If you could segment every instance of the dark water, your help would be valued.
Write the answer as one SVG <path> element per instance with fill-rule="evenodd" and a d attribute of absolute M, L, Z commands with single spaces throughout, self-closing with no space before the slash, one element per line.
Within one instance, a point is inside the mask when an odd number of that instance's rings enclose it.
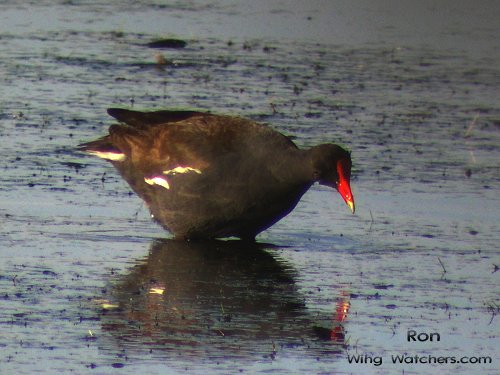
<path fill-rule="evenodd" d="M 0 3 L 0 136 L 3 144 L 0 150 L 0 373 L 45 373 L 315 373 L 322 374 L 379 373 L 432 374 L 437 372 L 494 374 L 498 367 L 499 323 L 499 187 L 500 126 L 499 5 L 495 2 L 366 2 L 194 2 L 51 2 L 8 1 Z M 192 107 L 241 115 L 270 123 L 304 147 L 326 141 L 335 141 L 353 150 L 353 188 L 358 212 L 353 217 L 335 192 L 314 186 L 291 215 L 259 236 L 260 246 L 250 247 L 237 243 L 182 244 L 166 240 L 169 235 L 151 222 L 146 209 L 108 163 L 73 152 L 74 145 L 103 134 L 111 123 L 104 109 L 117 105 L 138 108 Z M 414 356 L 492 357 L 493 364 L 392 364 L 391 354 Z M 153 50 L 144 44 L 161 37 L 178 37 L 189 42 L 185 49 Z M 407 342 L 407 330 L 440 333 L 440 342 Z M 348 356 L 356 354 L 383 357 L 382 365 L 349 363 Z M 158 52 L 168 63 L 158 66 Z"/>

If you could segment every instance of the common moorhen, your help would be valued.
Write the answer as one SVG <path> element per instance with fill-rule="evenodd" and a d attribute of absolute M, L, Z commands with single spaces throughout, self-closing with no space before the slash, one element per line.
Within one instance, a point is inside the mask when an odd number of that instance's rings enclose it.
<path fill-rule="evenodd" d="M 148 205 L 153 218 L 178 239 L 220 238 L 233 236 L 248 240 L 254 240 L 256 235 L 266 229 L 291 212 L 305 192 L 316 182 L 336 189 L 354 213 L 354 202 L 350 187 L 351 158 L 349 152 L 334 144 L 323 144 L 302 151 L 287 137 L 263 124 L 242 118 L 192 111 L 167 111 L 143 112 L 112 108 L 107 112 L 121 123 L 109 127 L 109 134 L 97 140 L 79 145 L 79 149 L 90 154 L 109 160 L 118 170 L 131 187 Z"/>

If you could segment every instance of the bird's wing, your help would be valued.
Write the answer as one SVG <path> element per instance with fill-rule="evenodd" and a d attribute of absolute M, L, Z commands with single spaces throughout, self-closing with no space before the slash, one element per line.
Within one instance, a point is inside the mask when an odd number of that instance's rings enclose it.
<path fill-rule="evenodd" d="M 238 117 L 223 116 L 191 111 L 171 111 L 141 112 L 112 108 L 107 111 L 122 123 L 110 126 L 109 136 L 80 146 L 81 150 L 90 152 L 105 158 L 110 155 L 116 160 L 121 161 L 117 156 L 122 153 L 125 159 L 147 174 L 156 174 L 177 168 L 192 168 L 200 171 L 210 166 L 216 166 L 222 170 L 226 168 L 236 169 L 244 163 L 250 168 L 253 164 L 257 168 L 265 168 L 265 155 L 269 150 L 280 149 L 296 149 L 296 145 L 287 137 L 262 124 Z"/>

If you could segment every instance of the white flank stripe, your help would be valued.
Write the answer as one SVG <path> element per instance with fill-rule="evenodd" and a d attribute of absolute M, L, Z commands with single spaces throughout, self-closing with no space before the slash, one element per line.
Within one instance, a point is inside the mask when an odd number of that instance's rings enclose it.
<path fill-rule="evenodd" d="M 167 189 L 171 188 L 167 180 L 161 177 L 154 177 L 152 178 L 144 178 L 144 180 L 147 184 L 151 185 L 155 185 L 155 184 L 163 187 Z"/>
<path fill-rule="evenodd" d="M 98 157 L 104 159 L 114 161 L 124 161 L 126 158 L 125 154 L 121 153 L 110 152 L 92 151 L 87 151 L 87 153 Z"/>
<path fill-rule="evenodd" d="M 172 169 L 163 171 L 163 174 L 168 175 L 174 175 L 178 173 L 182 174 L 183 173 L 194 172 L 198 174 L 202 174 L 201 170 L 194 168 L 190 167 L 186 167 L 178 166 Z"/>

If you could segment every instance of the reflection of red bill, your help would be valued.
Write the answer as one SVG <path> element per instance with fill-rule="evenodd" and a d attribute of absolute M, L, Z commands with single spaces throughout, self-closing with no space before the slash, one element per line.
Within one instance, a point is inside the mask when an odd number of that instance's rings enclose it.
<path fill-rule="evenodd" d="M 341 324 L 347 317 L 349 311 L 350 305 L 349 298 L 348 294 L 344 294 L 337 303 L 334 319 L 334 326 L 331 331 L 330 338 L 331 340 L 340 344 L 343 344 L 345 339 L 345 334 L 343 325 Z"/>

